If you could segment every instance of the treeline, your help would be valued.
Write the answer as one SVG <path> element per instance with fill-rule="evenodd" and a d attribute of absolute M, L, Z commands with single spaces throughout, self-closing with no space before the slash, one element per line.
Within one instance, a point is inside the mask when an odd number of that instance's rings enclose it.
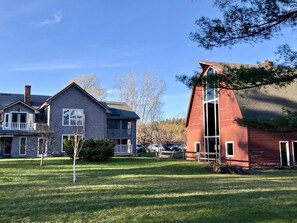
<path fill-rule="evenodd" d="M 139 122 L 137 126 L 137 142 L 146 146 L 152 144 L 166 144 L 171 143 L 179 145 L 187 143 L 186 142 L 186 135 L 185 120 L 186 119 L 177 117 L 177 118 L 166 119 L 161 121 L 155 122 L 145 123 Z"/>

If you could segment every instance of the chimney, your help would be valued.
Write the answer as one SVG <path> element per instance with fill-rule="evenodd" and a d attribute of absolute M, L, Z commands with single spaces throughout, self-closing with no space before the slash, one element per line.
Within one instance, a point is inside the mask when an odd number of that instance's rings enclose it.
<path fill-rule="evenodd" d="M 266 60 L 262 62 L 258 65 L 261 67 L 273 67 L 273 65 L 274 65 L 272 61 L 268 60 Z"/>
<path fill-rule="evenodd" d="M 30 106 L 31 104 L 31 86 L 29 85 L 25 85 L 24 98 L 24 103 Z"/>

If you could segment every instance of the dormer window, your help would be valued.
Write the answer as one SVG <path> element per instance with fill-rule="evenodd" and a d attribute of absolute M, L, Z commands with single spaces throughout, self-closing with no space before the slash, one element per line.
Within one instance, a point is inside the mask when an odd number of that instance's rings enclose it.
<path fill-rule="evenodd" d="M 63 118 L 62 122 L 63 126 L 83 126 L 83 124 L 84 114 L 83 109 L 63 109 Z"/>

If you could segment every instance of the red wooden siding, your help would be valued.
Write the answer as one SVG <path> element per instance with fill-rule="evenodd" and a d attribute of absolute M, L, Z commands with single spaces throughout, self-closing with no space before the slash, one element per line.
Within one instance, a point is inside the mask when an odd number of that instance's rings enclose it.
<path fill-rule="evenodd" d="M 249 150 L 251 162 L 251 167 L 258 168 L 280 167 L 280 156 L 279 141 L 289 141 L 289 148 L 290 166 L 293 166 L 293 161 L 292 142 L 293 141 L 297 140 L 297 133 L 278 133 L 274 132 L 255 129 L 250 128 L 248 136 L 249 140 Z"/>
<path fill-rule="evenodd" d="M 222 162 L 233 165 L 239 165 L 245 167 L 249 167 L 248 146 L 248 132 L 246 127 L 239 126 L 235 120 L 237 118 L 242 118 L 242 115 L 233 92 L 225 90 L 221 90 L 219 99 L 220 115 L 220 142 L 221 156 Z M 226 141 L 234 141 L 234 157 L 226 157 L 226 144 L 225 146 Z"/>
<path fill-rule="evenodd" d="M 201 87 L 196 87 L 193 92 L 192 105 L 189 110 L 187 134 L 187 151 L 195 152 L 195 150 L 194 146 L 195 142 L 200 142 L 200 148 L 202 149 L 204 148 L 203 133 L 203 88 Z"/>

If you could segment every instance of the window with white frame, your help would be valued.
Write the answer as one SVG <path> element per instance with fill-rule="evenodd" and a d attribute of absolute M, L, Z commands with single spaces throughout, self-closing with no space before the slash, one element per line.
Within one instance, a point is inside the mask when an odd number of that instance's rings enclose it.
<path fill-rule="evenodd" d="M 296 166 L 297 162 L 297 141 L 293 141 L 292 143 L 293 157 L 293 161 Z"/>
<path fill-rule="evenodd" d="M 77 136 L 79 141 L 80 140 L 83 139 L 83 135 L 81 134 L 77 135 L 71 134 L 63 134 L 62 136 L 61 147 L 61 151 L 64 152 L 66 151 L 64 146 L 64 142 L 67 140 L 71 140 L 75 141 L 73 140 L 78 139 L 76 138 Z"/>
<path fill-rule="evenodd" d="M 198 153 L 200 152 L 200 142 L 195 142 L 194 147 L 195 145 L 195 152 Z"/>
<path fill-rule="evenodd" d="M 63 109 L 63 118 L 62 122 L 63 126 L 83 126 L 84 113 L 83 109 Z"/>
<path fill-rule="evenodd" d="M 27 138 L 25 137 L 21 137 L 19 141 L 19 155 L 26 155 L 27 140 Z"/>
<path fill-rule="evenodd" d="M 226 157 L 234 157 L 234 142 L 226 142 Z"/>
<path fill-rule="evenodd" d="M 206 80 L 203 84 L 203 89 L 204 93 L 203 100 L 203 105 L 204 127 L 204 147 L 206 154 L 207 159 L 211 158 L 212 154 L 218 154 L 220 146 L 219 111 L 219 91 L 215 84 L 209 83 L 208 84 Z M 207 77 L 214 76 L 218 75 L 218 71 L 210 67 L 205 71 L 204 75 Z"/>

